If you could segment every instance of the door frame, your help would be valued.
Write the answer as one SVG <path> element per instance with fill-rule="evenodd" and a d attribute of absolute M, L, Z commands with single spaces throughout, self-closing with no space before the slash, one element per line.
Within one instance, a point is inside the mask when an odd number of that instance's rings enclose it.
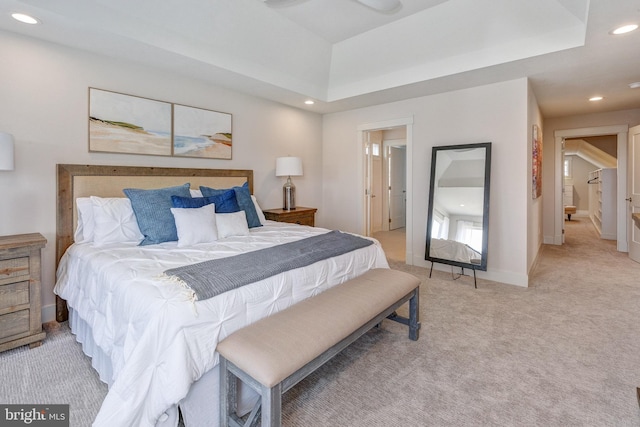
<path fill-rule="evenodd" d="M 627 163 L 628 125 L 614 125 L 612 126 L 604 126 L 574 129 L 558 130 L 554 131 L 555 145 L 555 169 L 554 202 L 555 206 L 554 213 L 554 244 L 559 245 L 563 244 L 564 213 L 562 195 L 564 179 L 562 157 L 562 139 L 571 138 L 610 135 L 617 135 L 617 186 L 616 207 L 617 213 L 616 217 L 617 225 L 617 250 L 621 252 L 628 252 L 626 207 L 627 187 Z"/>
<path fill-rule="evenodd" d="M 628 202 L 628 208 L 627 214 L 628 232 L 629 258 L 634 261 L 640 263 L 638 245 L 634 239 L 634 234 L 636 225 L 632 216 L 638 204 L 638 200 L 631 200 L 635 198 L 635 194 L 634 181 L 636 181 L 637 172 L 640 167 L 636 162 L 636 156 L 634 147 L 634 135 L 636 135 L 636 129 L 640 129 L 640 125 L 629 127 L 628 134 L 628 140 L 627 144 L 628 148 L 628 185 L 627 189 L 629 198 L 624 200 Z"/>
<path fill-rule="evenodd" d="M 414 265 L 413 254 L 413 233 L 412 189 L 413 185 L 412 176 L 412 162 L 411 162 L 413 147 L 413 116 L 402 118 L 368 123 L 357 126 L 357 139 L 360 150 L 362 150 L 363 167 L 360 192 L 363 196 L 361 200 L 362 211 L 364 216 L 362 221 L 363 227 L 362 233 L 366 235 L 370 232 L 370 184 L 366 178 L 371 176 L 367 169 L 370 165 L 365 149 L 365 137 L 366 132 L 404 126 L 406 127 L 406 142 L 407 150 L 406 155 L 408 160 L 406 163 L 406 188 L 407 194 L 406 217 L 406 225 L 405 262 L 409 265 Z"/>

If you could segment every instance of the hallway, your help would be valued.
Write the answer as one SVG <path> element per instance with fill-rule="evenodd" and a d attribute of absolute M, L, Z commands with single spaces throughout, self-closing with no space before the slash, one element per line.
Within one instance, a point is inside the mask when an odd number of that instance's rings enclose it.
<path fill-rule="evenodd" d="M 394 260 L 392 261 L 404 262 L 406 258 L 406 229 L 404 227 L 389 231 L 379 231 L 374 233 L 372 237 L 376 239 L 380 242 L 389 261 Z"/>

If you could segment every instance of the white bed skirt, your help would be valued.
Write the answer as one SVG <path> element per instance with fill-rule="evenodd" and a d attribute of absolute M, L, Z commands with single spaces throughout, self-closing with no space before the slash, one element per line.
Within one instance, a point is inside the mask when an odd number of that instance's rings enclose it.
<path fill-rule="evenodd" d="M 219 414 L 219 384 L 217 380 L 219 375 L 219 368 L 217 365 L 192 385 L 188 395 L 179 404 L 185 427 L 208 427 L 218 424 Z M 109 357 L 95 344 L 90 327 L 73 309 L 69 308 L 69 325 L 78 342 L 82 345 L 83 352 L 91 358 L 92 366 L 97 372 L 101 381 L 111 387 L 112 367 Z M 252 410 L 259 397 L 250 387 L 244 385 L 240 382 L 238 386 L 238 411 L 242 416 Z M 174 406 L 168 410 L 155 427 L 177 427 L 179 419 L 178 408 Z"/>

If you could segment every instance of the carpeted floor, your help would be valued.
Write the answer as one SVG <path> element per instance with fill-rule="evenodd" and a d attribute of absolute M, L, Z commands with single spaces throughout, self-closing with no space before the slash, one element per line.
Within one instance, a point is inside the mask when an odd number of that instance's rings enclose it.
<path fill-rule="evenodd" d="M 91 366 L 91 361 L 82 351 L 80 344 L 76 342 L 66 322 L 49 331 L 43 345 L 32 349 L 28 345 L 0 353 L 0 403 L 17 404 L 70 404 L 70 427 L 87 427 L 91 425 L 107 392 L 107 386 L 99 380 L 98 376 Z"/>
<path fill-rule="evenodd" d="M 599 240 L 587 218 L 567 222 L 567 242 L 563 247 L 545 246 L 534 274 L 532 286 L 527 289 L 481 281 L 476 291 L 469 276 L 453 281 L 450 274 L 434 271 L 434 279 L 428 280 L 428 271 L 392 262 L 393 267 L 407 270 L 424 279 L 421 292 L 423 330 L 419 343 L 408 342 L 400 325 L 386 323 L 381 331 L 374 330 L 309 378 L 298 388 L 291 391 L 284 409 L 288 425 L 297 426 L 473 426 L 640 426 L 640 412 L 636 398 L 636 386 L 640 384 L 640 330 L 636 318 L 640 304 L 640 266 L 615 250 L 615 242 Z"/>
<path fill-rule="evenodd" d="M 587 218 L 574 218 L 566 223 L 566 244 L 562 246 L 544 246 L 528 289 L 479 280 L 475 290 L 472 277 L 462 277 L 454 281 L 450 274 L 434 271 L 432 279 L 428 279 L 428 270 L 391 260 L 392 267 L 408 271 L 421 278 L 421 336 L 418 342 L 408 340 L 405 326 L 385 321 L 382 328 L 373 330 L 283 396 L 283 409 L 285 426 L 602 426 L 640 426 L 640 416 L 635 387 L 640 386 L 640 324 L 636 321 L 640 305 L 640 266 L 615 250 L 615 242 L 599 240 Z M 98 379 L 63 323 L 61 331 L 49 335 L 43 346 L 32 350 L 21 348 L 0 354 L 0 401 L 15 403 L 34 402 L 71 403 L 71 426 L 88 426 L 107 389 Z"/>

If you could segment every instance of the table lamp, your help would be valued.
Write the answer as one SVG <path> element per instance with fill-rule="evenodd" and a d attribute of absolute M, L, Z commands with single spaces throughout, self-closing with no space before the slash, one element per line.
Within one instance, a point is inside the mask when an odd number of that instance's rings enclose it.
<path fill-rule="evenodd" d="M 301 158 L 287 156 L 289 157 L 280 157 L 276 159 L 276 176 L 288 176 L 287 180 L 283 187 L 283 210 L 295 210 L 295 186 L 291 180 L 291 176 L 303 176 L 303 171 Z"/>

